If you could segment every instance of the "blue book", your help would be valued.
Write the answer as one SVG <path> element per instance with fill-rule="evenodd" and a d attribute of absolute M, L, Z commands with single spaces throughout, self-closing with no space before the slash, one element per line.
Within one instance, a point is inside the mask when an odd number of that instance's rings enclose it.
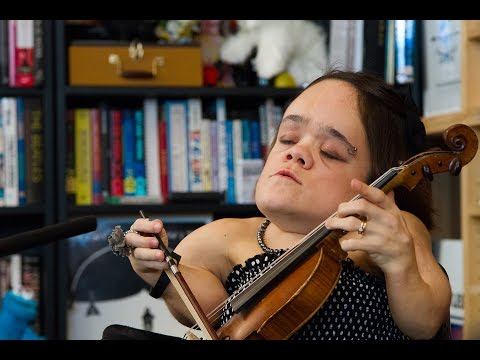
<path fill-rule="evenodd" d="M 26 163 L 25 140 L 25 122 L 24 101 L 23 97 L 17 97 L 17 126 L 18 162 L 18 198 L 20 206 L 26 205 Z"/>
<path fill-rule="evenodd" d="M 261 136 L 260 129 L 260 125 L 259 121 L 253 120 L 249 121 L 250 129 L 250 142 L 251 158 L 254 159 L 258 158 L 262 158 Z"/>
<path fill-rule="evenodd" d="M 133 110 L 127 109 L 122 111 L 122 138 L 123 152 L 122 150 L 123 158 L 123 175 L 124 195 L 129 196 L 135 196 L 135 186 L 136 188 L 135 179 L 134 163 L 135 151 L 135 123 Z"/>
<path fill-rule="evenodd" d="M 135 148 L 134 165 L 135 187 L 135 196 L 143 196 L 147 195 L 146 180 L 145 157 L 144 129 L 144 116 L 143 110 L 137 109 L 134 114 L 135 118 Z"/>
<path fill-rule="evenodd" d="M 242 158 L 247 159 L 251 158 L 251 148 L 250 129 L 250 122 L 252 122 L 248 119 L 241 119 L 242 135 Z"/>
<path fill-rule="evenodd" d="M 226 154 L 227 176 L 226 203 L 230 204 L 234 204 L 236 202 L 235 191 L 235 162 L 234 158 L 233 135 L 233 122 L 230 118 L 225 121 L 225 128 L 226 132 L 225 136 L 226 144 Z"/>

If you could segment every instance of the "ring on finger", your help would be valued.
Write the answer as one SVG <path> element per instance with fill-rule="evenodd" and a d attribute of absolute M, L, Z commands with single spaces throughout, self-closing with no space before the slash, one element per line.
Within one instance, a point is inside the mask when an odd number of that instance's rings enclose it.
<path fill-rule="evenodd" d="M 363 235 L 365 232 L 367 224 L 367 221 L 365 220 L 364 219 L 361 223 L 361 224 L 357 231 L 359 233 L 357 234 Z"/>

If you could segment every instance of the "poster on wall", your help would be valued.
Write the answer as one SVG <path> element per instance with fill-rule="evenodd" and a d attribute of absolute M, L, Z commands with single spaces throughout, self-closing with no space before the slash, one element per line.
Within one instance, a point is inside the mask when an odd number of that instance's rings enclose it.
<path fill-rule="evenodd" d="M 113 228 L 119 224 L 125 232 L 134 221 L 135 217 L 127 217 L 112 216 L 97 219 L 97 229 L 92 232 L 76 236 L 68 239 L 68 247 L 69 279 L 70 289 L 67 320 L 67 340 L 97 340 L 101 339 L 103 331 L 107 326 L 114 324 L 124 325 L 167 335 L 182 337 L 188 329 L 177 321 L 169 312 L 163 300 L 149 296 L 149 287 L 133 270 L 127 258 L 122 258 L 113 254 L 107 239 Z M 174 249 L 179 242 L 193 230 L 213 220 L 213 216 L 209 214 L 193 215 L 161 216 L 150 215 L 150 218 L 161 218 L 169 236 L 169 247 Z"/>

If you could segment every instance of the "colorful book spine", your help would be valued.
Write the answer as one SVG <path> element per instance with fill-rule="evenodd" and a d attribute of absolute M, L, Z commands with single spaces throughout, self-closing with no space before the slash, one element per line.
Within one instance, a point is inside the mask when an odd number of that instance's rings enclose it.
<path fill-rule="evenodd" d="M 74 111 L 75 127 L 74 125 L 75 141 L 75 172 L 76 176 L 75 180 L 76 190 L 75 204 L 80 206 L 93 204 L 93 186 L 92 163 L 92 140 L 91 136 L 92 132 L 91 127 L 91 117 L 89 108 L 76 108 Z"/>
<path fill-rule="evenodd" d="M 122 137 L 123 153 L 123 180 L 124 196 L 134 196 L 136 184 L 135 181 L 134 160 L 135 154 L 135 122 L 133 110 L 129 109 L 122 110 Z"/>
<path fill-rule="evenodd" d="M 111 153 L 110 172 L 110 197 L 120 197 L 124 195 L 123 178 L 122 137 L 122 115 L 120 110 L 116 109 L 112 109 L 110 112 L 109 124 L 110 128 L 110 149 Z"/>
<path fill-rule="evenodd" d="M 217 131 L 218 122 L 211 120 L 210 123 L 210 135 L 211 167 L 212 187 L 212 191 L 219 192 L 218 164 L 219 157 L 218 154 L 218 129 Z"/>
<path fill-rule="evenodd" d="M 189 192 L 188 156 L 188 150 L 187 140 L 188 136 L 187 117 L 188 110 L 186 101 L 180 100 L 171 100 L 165 102 L 165 116 L 167 136 L 168 162 L 169 188 L 171 192 Z"/>
<path fill-rule="evenodd" d="M 100 205 L 103 203 L 102 182 L 102 159 L 101 136 L 100 112 L 98 108 L 90 108 L 91 122 L 91 132 L 92 154 L 92 187 L 93 205 Z"/>
<path fill-rule="evenodd" d="M 137 109 L 134 111 L 135 129 L 135 138 L 134 161 L 135 192 L 135 196 L 146 196 L 147 194 L 146 180 L 145 169 L 145 154 L 144 119 L 144 114 L 142 109 Z"/>
<path fill-rule="evenodd" d="M 27 204 L 40 204 L 44 199 L 43 189 L 44 181 L 44 138 L 43 133 L 44 129 L 43 122 L 43 113 L 40 99 L 36 97 L 24 99 L 25 129 L 26 156 Z M 74 158 L 74 150 L 72 147 L 72 155 Z M 73 120 L 72 122 L 72 133 L 73 131 Z M 73 161 L 73 172 L 75 170 Z M 72 194 L 76 191 L 74 188 Z M 67 157 L 68 155 L 68 147 L 67 149 Z"/>
<path fill-rule="evenodd" d="M 100 103 L 98 109 L 100 117 L 100 128 L 101 150 L 101 188 L 102 198 L 104 202 L 110 197 L 110 182 L 111 160 L 110 140 L 109 125 L 109 109 L 108 105 L 104 103 Z"/>
<path fill-rule="evenodd" d="M 233 132 L 233 120 L 227 119 L 225 123 L 226 137 L 225 135 L 226 154 L 227 176 L 226 201 L 226 203 L 230 204 L 234 204 L 236 200 L 235 193 L 235 162 Z"/>
<path fill-rule="evenodd" d="M 226 104 L 224 98 L 217 98 L 216 101 L 217 136 L 218 174 L 218 192 L 224 192 L 227 190 L 228 184 L 227 151 L 226 132 Z"/>
<path fill-rule="evenodd" d="M 146 98 L 143 103 L 144 117 L 144 130 L 145 136 L 144 140 L 145 144 L 145 167 L 146 177 L 147 195 L 154 197 L 158 197 L 161 203 L 163 202 L 160 181 L 161 181 L 160 164 L 159 137 L 160 139 L 159 128 L 159 115 L 158 102 L 156 98 Z"/>
<path fill-rule="evenodd" d="M 0 101 L 0 207 L 5 206 L 5 144 L 4 125 L 3 110 L 2 112 L 3 101 Z"/>
<path fill-rule="evenodd" d="M 251 153 L 250 124 L 251 121 L 247 119 L 241 119 L 241 133 L 242 137 L 241 138 L 241 142 L 242 158 L 247 159 L 252 157 Z"/>
<path fill-rule="evenodd" d="M 160 177 L 161 195 L 165 204 L 168 202 L 168 195 L 170 190 L 168 168 L 169 170 L 168 160 L 167 135 L 166 122 L 162 116 L 162 117 L 158 123 L 159 152 L 160 168 Z"/>
<path fill-rule="evenodd" d="M 66 129 L 66 148 L 65 171 L 65 191 L 68 203 L 71 204 L 75 204 L 76 192 L 75 177 L 75 109 L 67 109 L 66 114 L 66 121 L 65 125 Z"/>
<path fill-rule="evenodd" d="M 44 48 L 44 40 L 43 42 L 44 32 L 43 28 L 44 24 L 44 20 L 34 20 L 33 27 L 34 56 L 34 64 L 33 68 L 34 72 L 34 84 L 37 88 L 44 84 Z"/>
<path fill-rule="evenodd" d="M 17 111 L 16 98 L 8 97 L 1 98 L 2 108 L 2 114 L 4 122 L 5 159 L 5 206 L 19 206 L 19 191 L 18 187 L 19 185 L 18 178 L 19 174 L 18 169 L 18 158 Z"/>
<path fill-rule="evenodd" d="M 250 140 L 251 158 L 263 158 L 262 153 L 262 149 L 260 135 L 261 135 L 260 128 L 260 124 L 258 120 L 253 120 L 249 122 L 250 128 Z"/>
<path fill-rule="evenodd" d="M 8 20 L 4 19 L 0 19 L 0 86 L 8 86 L 9 82 L 9 59 L 8 38 Z"/>
<path fill-rule="evenodd" d="M 34 42 L 33 38 L 34 34 L 34 27 L 33 20 L 16 20 L 16 33 L 15 56 L 15 80 L 14 87 L 28 87 L 30 88 L 34 86 Z"/>
<path fill-rule="evenodd" d="M 201 136 L 200 134 L 201 141 L 202 155 L 201 159 L 202 167 L 202 171 L 203 191 L 208 192 L 213 191 L 212 180 L 212 156 L 211 151 L 210 128 L 211 130 L 210 123 L 212 122 L 210 119 L 202 118 L 201 123 Z"/>
<path fill-rule="evenodd" d="M 25 122 L 24 105 L 24 101 L 23 97 L 17 97 L 16 101 L 17 107 L 17 142 L 18 150 L 17 148 L 18 160 L 18 190 L 19 206 L 23 206 L 27 204 L 26 197 L 26 156 L 25 133 Z"/>
<path fill-rule="evenodd" d="M 188 125 L 187 129 L 189 142 L 188 143 L 189 182 L 189 189 L 193 192 L 200 192 L 204 191 L 204 186 L 202 172 L 203 161 L 201 132 L 202 110 L 202 104 L 200 98 L 191 98 L 187 100 L 188 108 Z"/>

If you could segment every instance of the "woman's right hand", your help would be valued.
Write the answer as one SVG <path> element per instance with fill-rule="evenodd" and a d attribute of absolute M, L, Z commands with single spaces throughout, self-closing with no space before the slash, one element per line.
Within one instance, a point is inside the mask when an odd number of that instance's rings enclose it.
<path fill-rule="evenodd" d="M 130 230 L 126 235 L 126 245 L 133 249 L 128 257 L 135 272 L 146 282 L 151 286 L 155 284 L 163 270 L 168 269 L 168 265 L 165 260 L 165 255 L 163 251 L 159 249 L 159 243 L 157 239 L 153 234 L 159 234 L 166 247 L 168 244 L 168 237 L 162 221 L 158 219 L 152 220 L 139 218 L 131 225 Z"/>

